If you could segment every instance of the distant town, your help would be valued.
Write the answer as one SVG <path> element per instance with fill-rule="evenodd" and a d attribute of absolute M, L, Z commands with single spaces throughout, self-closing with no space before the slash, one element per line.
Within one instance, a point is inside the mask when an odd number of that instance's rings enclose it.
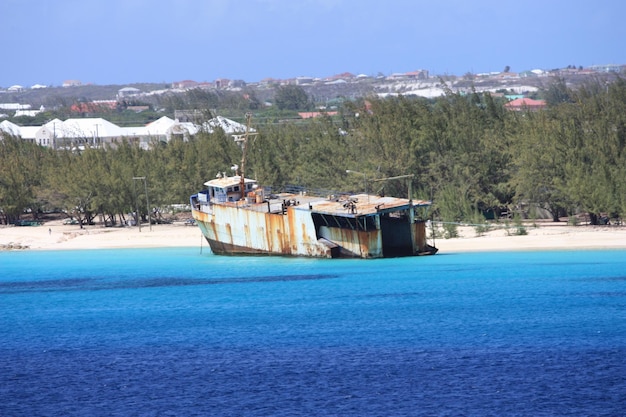
<path fill-rule="evenodd" d="M 224 78 L 217 79 L 211 82 L 205 81 L 184 80 L 172 82 L 170 88 L 174 90 L 182 90 L 195 88 L 214 89 L 235 89 L 247 86 L 256 86 L 261 87 L 269 85 L 282 84 L 312 85 L 368 82 L 373 80 L 394 82 L 399 81 L 419 81 L 426 82 L 430 80 L 436 81 L 441 79 L 466 81 L 493 82 L 530 79 L 543 77 L 566 76 L 587 76 L 596 74 L 617 73 L 624 73 L 626 69 L 626 64 L 609 64 L 586 67 L 570 65 L 564 68 L 547 70 L 539 69 L 526 70 L 521 72 L 512 72 L 507 66 L 503 71 L 484 73 L 456 75 L 444 74 L 432 75 L 425 69 L 387 75 L 379 74 L 375 76 L 362 74 L 357 75 L 347 72 L 321 78 L 303 76 L 287 79 L 281 79 L 267 78 L 257 82 L 247 82 L 243 80 L 235 80 Z M 34 90 L 55 87 L 51 85 L 37 84 L 30 86 L 24 86 L 16 84 L 5 88 L 0 87 L 0 93 L 18 93 L 27 90 Z M 85 83 L 80 80 L 73 79 L 64 81 L 59 85 L 64 88 L 75 87 L 94 84 L 89 82 Z M 134 90 L 130 88 L 127 93 L 134 94 Z M 413 92 L 419 94 L 419 88 Z"/>
<path fill-rule="evenodd" d="M 261 106 L 272 107 L 276 89 L 282 86 L 298 86 L 310 96 L 317 108 L 298 111 L 296 116 L 303 119 L 318 116 L 321 111 L 332 115 L 338 101 L 372 96 L 383 97 L 399 95 L 433 98 L 441 96 L 451 91 L 455 93 L 488 92 L 508 100 L 506 107 L 511 110 L 540 109 L 546 106 L 540 95 L 555 79 L 565 80 L 568 86 L 575 87 L 591 79 L 609 82 L 626 73 L 626 65 L 602 65 L 585 67 L 570 65 L 561 69 L 514 72 L 507 67 L 499 72 L 457 75 L 432 75 L 424 69 L 401 73 L 371 76 L 346 72 L 323 78 L 301 76 L 284 80 L 268 78 L 257 82 L 246 82 L 242 80 L 218 79 L 211 82 L 184 80 L 167 83 L 137 83 L 129 85 L 100 86 L 75 80 L 66 80 L 59 86 L 33 85 L 28 87 L 16 85 L 0 89 L 0 131 L 43 146 L 58 147 L 73 143 L 91 144 L 111 142 L 121 137 L 133 138 L 145 146 L 155 137 L 167 142 L 174 135 L 188 137 L 203 127 L 181 110 L 160 115 L 156 104 L 161 98 L 187 94 L 196 90 L 201 92 L 238 95 L 246 99 L 252 94 Z M 123 109 L 138 113 L 151 110 L 155 113 L 149 122 L 132 126 L 118 126 L 102 117 L 103 111 L 113 111 L 120 108 L 120 103 L 124 103 Z M 64 105 L 69 109 L 68 119 L 62 120 L 55 116 L 40 121 L 37 116 Z M 226 123 L 236 123 L 225 118 Z"/>

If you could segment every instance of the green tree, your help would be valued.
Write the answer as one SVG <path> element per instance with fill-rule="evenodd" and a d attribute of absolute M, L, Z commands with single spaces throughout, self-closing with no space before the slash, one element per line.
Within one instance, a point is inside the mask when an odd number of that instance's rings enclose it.
<path fill-rule="evenodd" d="M 274 98 L 275 106 L 280 110 L 310 110 L 312 107 L 312 103 L 304 89 L 300 86 L 290 84 L 282 86 L 277 86 Z"/>
<path fill-rule="evenodd" d="M 573 92 L 567 86 L 565 79 L 561 78 L 556 78 L 549 86 L 547 90 L 544 94 L 546 102 L 548 106 L 556 106 L 563 103 L 569 103 L 573 102 Z"/>
<path fill-rule="evenodd" d="M 523 128 L 516 137 L 514 165 L 514 173 L 511 182 L 516 192 L 517 204 L 528 203 L 536 205 L 548 211 L 555 223 L 571 204 L 565 185 L 565 162 L 568 152 L 566 139 L 571 133 L 554 112 L 528 112 L 523 119 Z"/>
<path fill-rule="evenodd" d="M 567 162 L 565 168 L 567 192 L 582 209 L 589 212 L 593 224 L 601 214 L 624 213 L 624 195 L 626 191 L 624 187 L 624 180 L 626 161 L 626 82 L 620 78 L 608 88 L 599 83 L 585 85 L 576 92 L 576 104 L 567 115 L 567 119 L 563 119 L 570 131 L 566 138 L 568 147 Z"/>
<path fill-rule="evenodd" d="M 82 154 L 74 153 L 69 150 L 63 150 L 58 153 L 57 171 L 54 186 L 58 189 L 62 196 L 63 205 L 62 209 L 70 216 L 76 218 L 79 222 L 81 228 L 90 222 L 94 217 L 94 191 L 90 185 L 90 181 L 88 177 L 92 171 L 87 158 L 82 158 Z"/>
<path fill-rule="evenodd" d="M 35 190 L 41 183 L 46 151 L 36 145 L 24 141 L 18 137 L 0 133 L 0 211 L 3 223 L 8 224 L 18 220 L 22 214 L 28 209 L 36 215 L 37 211 L 35 196 Z"/>

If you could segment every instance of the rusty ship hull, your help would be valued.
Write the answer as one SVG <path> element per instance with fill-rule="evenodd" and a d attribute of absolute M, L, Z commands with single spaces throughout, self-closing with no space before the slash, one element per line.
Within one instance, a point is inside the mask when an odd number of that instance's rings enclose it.
<path fill-rule="evenodd" d="M 268 195 L 256 185 L 255 181 L 238 177 L 229 177 L 206 182 L 207 189 L 191 196 L 192 214 L 208 243 L 213 253 L 224 255 L 276 255 L 333 258 L 374 258 L 425 255 L 435 254 L 437 249 L 427 243 L 426 221 L 423 214 L 430 206 L 430 202 L 362 194 L 336 197 L 314 197 L 303 194 L 288 194 Z"/>

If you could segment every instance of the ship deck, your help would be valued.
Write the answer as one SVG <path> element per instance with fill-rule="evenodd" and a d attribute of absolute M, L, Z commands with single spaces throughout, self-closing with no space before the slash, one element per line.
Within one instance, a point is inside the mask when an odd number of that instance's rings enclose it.
<path fill-rule="evenodd" d="M 281 213 L 289 206 L 299 210 L 310 210 L 314 212 L 333 216 L 354 217 L 373 215 L 381 213 L 398 211 L 408 209 L 411 203 L 414 207 L 428 207 L 432 203 L 422 200 L 409 201 L 408 199 L 364 194 L 333 196 L 327 197 L 311 196 L 304 194 L 281 193 L 272 195 L 261 203 L 240 202 L 234 203 L 221 203 L 221 204 L 237 206 L 241 208 L 262 212 Z"/>

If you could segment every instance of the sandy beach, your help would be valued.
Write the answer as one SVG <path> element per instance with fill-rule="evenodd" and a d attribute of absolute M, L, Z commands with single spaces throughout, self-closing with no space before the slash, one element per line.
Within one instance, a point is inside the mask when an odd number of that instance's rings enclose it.
<path fill-rule="evenodd" d="M 0 226 L 0 250 L 64 250 L 87 249 L 138 248 L 163 247 L 176 247 L 201 246 L 208 247 L 208 243 L 203 239 L 200 229 L 194 225 L 187 225 L 183 222 L 175 222 L 171 224 L 158 224 L 154 225 L 142 224 L 140 231 L 138 227 L 121 227 L 85 226 L 81 229 L 79 225 L 66 225 L 61 221 L 51 221 L 39 226 Z"/>
<path fill-rule="evenodd" d="M 589 225 L 573 226 L 569 225 L 565 222 L 542 222 L 523 225 L 527 234 L 518 236 L 515 228 L 501 228 L 492 230 L 478 237 L 475 227 L 459 227 L 459 237 L 448 239 L 439 239 L 435 240 L 435 246 L 439 248 L 441 253 L 480 251 L 526 251 L 549 250 L 614 249 L 626 249 L 626 226 L 593 226 Z"/>
<path fill-rule="evenodd" d="M 0 226 L 0 250 L 61 250 L 125 248 L 176 247 L 203 247 L 208 249 L 208 244 L 204 240 L 198 227 L 194 225 L 187 225 L 183 222 L 175 222 L 171 224 L 142 225 L 141 230 L 137 227 L 118 227 L 86 226 L 82 229 L 77 225 L 66 225 L 61 221 L 51 221 L 39 226 Z M 626 226 L 571 226 L 564 222 L 556 223 L 544 222 L 525 225 L 526 235 L 515 235 L 516 229 L 495 228 L 478 237 L 475 227 L 463 226 L 458 227 L 459 237 L 447 239 L 439 238 L 435 240 L 435 246 L 439 248 L 440 253 L 447 253 L 477 251 L 507 251 L 577 249 L 626 249 Z"/>

